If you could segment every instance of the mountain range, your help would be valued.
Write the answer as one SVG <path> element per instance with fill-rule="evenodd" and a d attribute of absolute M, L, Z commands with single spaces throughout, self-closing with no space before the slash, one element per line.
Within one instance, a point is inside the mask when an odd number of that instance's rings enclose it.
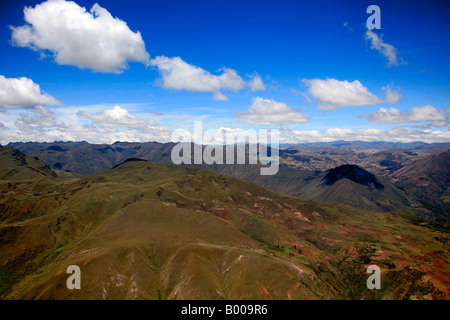
<path fill-rule="evenodd" d="M 107 170 L 80 178 L 50 170 L 46 165 L 11 148 L 2 148 L 0 155 L 0 172 L 6 172 L 0 183 L 0 299 L 448 299 L 450 292 L 448 230 L 445 226 L 424 221 L 405 210 L 391 211 L 378 211 L 277 193 L 252 183 L 213 171 L 131 158 Z M 346 166 L 322 174 L 325 185 L 332 187 L 347 180 L 381 192 L 389 188 L 386 182 L 358 167 Z M 366 289 L 367 265 L 377 264 L 382 270 L 380 291 Z M 69 290 L 66 286 L 68 265 L 77 265 L 82 270 L 81 290 Z M 19 177 L 13 172 L 24 172 Z"/>
<path fill-rule="evenodd" d="M 260 176 L 260 165 L 232 165 L 204 164 L 191 166 L 237 177 L 283 194 L 309 197 L 323 201 L 344 203 L 363 208 L 386 211 L 408 209 L 419 217 L 438 222 L 449 222 L 449 183 L 450 169 L 448 160 L 450 144 L 430 144 L 418 143 L 402 144 L 394 143 L 337 142 L 288 146 L 280 149 L 280 168 L 278 174 L 271 176 Z M 36 157 L 61 174 L 70 174 L 76 177 L 81 177 L 107 170 L 132 157 L 160 163 L 172 163 L 171 150 L 175 144 L 151 142 L 141 143 L 117 142 L 111 145 L 98 145 L 85 142 L 69 142 L 37 143 L 11 143 L 7 146 L 13 147 L 32 157 Z M 332 170 L 344 171 L 347 165 L 352 165 L 349 175 L 373 176 L 374 181 L 383 185 L 383 189 L 374 188 L 373 185 L 362 184 L 343 175 L 333 184 L 324 183 L 325 176 Z M 416 170 L 420 170 L 422 179 L 426 179 L 428 183 L 417 190 L 415 181 L 409 177 Z M 395 149 L 380 149 L 387 146 L 396 147 Z"/>

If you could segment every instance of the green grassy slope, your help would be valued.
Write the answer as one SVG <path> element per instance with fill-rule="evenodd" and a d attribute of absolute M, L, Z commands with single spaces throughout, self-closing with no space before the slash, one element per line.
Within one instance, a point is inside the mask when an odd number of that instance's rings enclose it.
<path fill-rule="evenodd" d="M 24 155 L 23 153 L 10 147 L 7 148 L 0 146 L 0 180 L 30 180 L 45 177 L 56 177 L 56 173 L 52 171 L 49 167 L 35 158 Z"/>

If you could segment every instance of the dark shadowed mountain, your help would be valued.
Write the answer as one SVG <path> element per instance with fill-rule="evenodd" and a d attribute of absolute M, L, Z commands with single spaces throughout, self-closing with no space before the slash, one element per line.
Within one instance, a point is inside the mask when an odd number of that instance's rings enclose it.
<path fill-rule="evenodd" d="M 354 182 L 367 187 L 372 187 L 380 191 L 384 189 L 384 185 L 380 183 L 374 174 L 370 173 L 363 169 L 355 165 L 344 165 L 342 166 L 328 170 L 326 174 L 323 179 L 325 185 L 330 186 L 334 185 L 338 181 L 343 179 L 347 179 Z"/>

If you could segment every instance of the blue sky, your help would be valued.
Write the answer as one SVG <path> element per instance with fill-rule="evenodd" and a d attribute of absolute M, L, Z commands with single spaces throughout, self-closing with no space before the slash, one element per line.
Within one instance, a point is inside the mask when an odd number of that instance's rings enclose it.
<path fill-rule="evenodd" d="M 450 66 L 448 34 L 450 27 L 448 2 L 402 1 L 163 1 L 75 1 L 51 0 L 2 2 L 0 12 L 0 142 L 21 141 L 86 140 L 92 142 L 112 143 L 117 140 L 142 141 L 169 141 L 171 131 L 180 128 L 192 129 L 193 121 L 202 119 L 204 128 L 219 129 L 277 128 L 282 130 L 282 142 L 349 140 L 421 141 L 436 142 L 450 141 L 448 126 L 450 99 Z M 381 8 L 381 29 L 368 31 L 366 9 L 373 3 Z M 103 10 L 98 17 L 89 12 L 96 2 Z M 66 20 L 55 14 L 55 7 L 66 11 Z M 30 8 L 30 18 L 23 17 L 25 6 Z M 37 84 L 40 92 L 29 93 Z M 116 52 L 117 60 L 106 62 Z M 107 28 L 111 24 L 117 27 L 114 32 Z"/>

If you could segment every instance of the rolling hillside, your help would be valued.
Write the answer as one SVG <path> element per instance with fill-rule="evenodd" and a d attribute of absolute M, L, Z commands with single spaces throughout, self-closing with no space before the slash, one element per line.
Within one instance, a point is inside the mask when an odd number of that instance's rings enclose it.
<path fill-rule="evenodd" d="M 21 152 L 10 147 L 7 148 L 0 146 L 0 180 L 30 180 L 45 177 L 56 177 L 56 173 L 50 169 L 47 165 L 41 162 L 36 158 L 27 156 Z"/>
<path fill-rule="evenodd" d="M 438 221 L 445 222 L 450 222 L 450 152 L 447 151 L 421 159 L 412 164 L 405 167 L 391 175 L 397 186 L 410 194 L 414 194 L 416 198 L 423 206 L 431 211 Z"/>
<path fill-rule="evenodd" d="M 422 143 L 414 144 L 367 143 L 359 142 L 338 142 L 330 144 L 310 144 L 286 147 L 280 150 L 280 170 L 275 176 L 260 176 L 260 165 L 191 165 L 195 167 L 210 170 L 229 175 L 254 183 L 283 194 L 304 196 L 323 201 L 344 203 L 367 209 L 387 211 L 406 209 L 427 220 L 449 222 L 448 210 L 444 203 L 449 196 L 445 193 L 448 189 L 449 183 L 440 179 L 450 174 L 448 165 L 441 167 L 441 173 L 427 177 L 430 184 L 440 187 L 417 191 L 413 184 L 408 188 L 408 175 L 406 175 L 403 183 L 400 178 L 403 172 L 414 172 L 415 168 L 422 170 L 422 162 L 440 153 L 448 144 L 427 145 Z M 107 170 L 132 157 L 148 160 L 152 162 L 171 163 L 171 151 L 173 143 L 164 144 L 155 142 L 139 143 L 117 142 L 111 145 L 101 144 L 97 145 L 84 142 L 70 142 L 30 143 L 11 143 L 10 145 L 18 148 L 23 152 L 31 156 L 36 156 L 59 173 L 72 174 L 77 177 L 81 177 Z M 369 185 L 363 185 L 349 179 L 341 179 L 332 185 L 325 184 L 324 180 L 328 171 L 343 167 L 348 164 L 358 165 L 354 170 L 364 170 L 376 177 L 385 188 L 381 190 Z M 397 149 L 383 150 L 384 147 L 403 148 Z M 433 167 L 429 165 L 423 168 Z"/>
<path fill-rule="evenodd" d="M 307 197 L 322 201 L 344 203 L 361 208 L 385 211 L 394 211 L 403 209 L 412 210 L 416 213 L 420 213 L 416 208 L 420 207 L 420 204 L 402 190 L 398 188 L 388 180 L 382 177 L 378 177 L 367 171 L 355 165 L 344 165 L 324 172 L 316 171 L 300 170 L 283 166 L 276 175 L 270 176 L 261 176 L 257 167 L 251 167 L 243 165 L 225 165 L 215 169 L 219 172 L 232 175 L 244 180 L 253 182 L 267 188 L 284 194 Z"/>
<path fill-rule="evenodd" d="M 0 299 L 449 299 L 449 233 L 421 222 L 406 212 L 393 213 L 360 209 L 342 204 L 329 204 L 303 198 L 284 196 L 236 178 L 201 169 L 154 163 L 136 159 L 122 163 L 112 169 L 83 178 L 53 178 L 11 186 L 3 179 L 0 204 Z M 366 289 L 366 266 L 377 263 L 382 270 L 382 290 Z M 79 265 L 82 273 L 82 289 L 71 291 L 66 288 L 66 267 L 73 264 Z"/>

